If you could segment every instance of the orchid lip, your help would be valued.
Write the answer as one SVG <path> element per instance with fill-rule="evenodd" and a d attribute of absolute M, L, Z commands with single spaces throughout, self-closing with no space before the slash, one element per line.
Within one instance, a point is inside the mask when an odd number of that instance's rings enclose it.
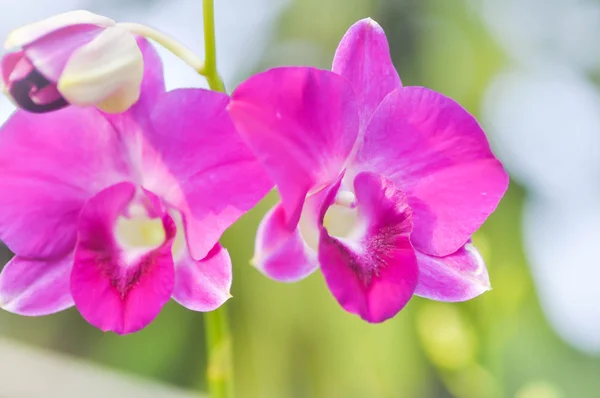
<path fill-rule="evenodd" d="M 381 322 L 393 316 L 404 307 L 412 295 L 417 282 L 418 270 L 414 251 L 410 243 L 409 238 L 412 227 L 411 210 L 403 193 L 395 187 L 391 181 L 380 175 L 368 172 L 361 172 L 354 178 L 353 185 L 356 202 L 347 200 L 352 199 L 342 181 L 332 188 L 322 210 L 322 224 L 319 248 L 319 261 L 327 283 L 333 294 L 344 309 L 359 316 L 369 322 Z"/>

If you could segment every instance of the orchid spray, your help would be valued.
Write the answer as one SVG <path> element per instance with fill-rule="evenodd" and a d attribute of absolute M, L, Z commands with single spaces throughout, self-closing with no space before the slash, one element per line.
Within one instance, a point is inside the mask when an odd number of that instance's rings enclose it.
<path fill-rule="evenodd" d="M 231 337 L 223 305 L 230 297 L 232 270 L 229 254 L 218 242 L 223 232 L 276 186 L 282 201 L 266 214 L 258 229 L 253 264 L 270 279 L 294 283 L 319 269 L 334 298 L 343 309 L 375 324 L 395 316 L 415 294 L 438 301 L 465 301 L 491 288 L 487 270 L 470 237 L 496 208 L 507 187 L 508 178 L 476 120 L 455 101 L 424 87 L 404 87 L 392 63 L 384 31 L 374 20 L 364 19 L 351 26 L 338 45 L 331 70 L 302 67 L 277 67 L 248 78 L 228 96 L 217 71 L 213 0 L 203 0 L 205 55 L 204 61 L 167 35 L 137 23 L 121 23 L 84 11 L 62 14 L 15 30 L 6 42 L 12 51 L 1 60 L 2 90 L 21 108 L 0 129 L 0 239 L 16 254 L 0 275 L 0 308 L 19 314 L 38 317 L 75 306 L 85 320 L 101 330 L 124 334 L 139 331 L 151 322 L 171 298 L 191 310 L 205 312 L 208 387 L 212 398 L 226 398 L 232 395 Z M 148 38 L 162 45 L 208 79 L 211 90 L 193 89 L 165 90 L 162 63 Z"/>

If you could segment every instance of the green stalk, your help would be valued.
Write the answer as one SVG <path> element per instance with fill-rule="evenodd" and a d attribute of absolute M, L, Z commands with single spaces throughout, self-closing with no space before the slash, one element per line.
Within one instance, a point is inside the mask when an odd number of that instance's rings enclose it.
<path fill-rule="evenodd" d="M 224 84 L 217 71 L 216 60 L 216 45 L 215 34 L 214 11 L 214 4 L 213 0 L 203 0 L 204 31 L 205 47 L 205 58 L 203 74 L 206 78 L 211 89 L 215 91 L 226 92 Z"/>
<path fill-rule="evenodd" d="M 204 319 L 206 340 L 206 347 L 208 354 L 207 381 L 210 398 L 233 398 L 233 375 L 231 334 L 228 323 L 226 309 L 223 305 L 217 310 L 205 313 Z M 217 71 L 214 13 L 214 0 L 203 0 L 204 35 L 205 45 L 205 58 L 204 67 L 201 73 L 206 78 L 210 88 L 215 91 L 226 92 L 224 84 Z"/>
<path fill-rule="evenodd" d="M 206 374 L 209 393 L 210 398 L 230 398 L 233 396 L 232 379 L 232 362 L 231 337 L 225 307 L 223 306 L 218 309 L 204 314 L 204 318 L 206 341 L 206 347 L 208 354 L 207 374 Z"/>
<path fill-rule="evenodd" d="M 201 75 L 204 73 L 204 62 L 195 54 L 189 49 L 179 42 L 162 32 L 151 27 L 136 23 L 119 23 L 118 26 L 130 32 L 153 40 L 190 66 Z"/>

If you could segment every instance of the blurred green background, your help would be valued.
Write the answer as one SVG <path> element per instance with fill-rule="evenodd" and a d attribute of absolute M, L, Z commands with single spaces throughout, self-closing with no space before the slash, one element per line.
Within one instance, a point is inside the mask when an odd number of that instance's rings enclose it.
<path fill-rule="evenodd" d="M 429 398 L 458 397 L 462 398 L 513 397 L 521 398 L 600 397 L 600 359 L 574 350 L 557 337 L 542 314 L 522 246 L 521 227 L 522 207 L 526 190 L 513 181 L 502 203 L 474 239 L 486 261 L 494 289 L 471 302 L 454 304 L 438 303 L 415 297 L 393 320 L 372 326 L 342 311 L 328 291 L 319 272 L 298 284 L 282 284 L 269 280 L 249 265 L 257 222 L 277 198 L 274 193 L 227 232 L 222 241 L 232 255 L 234 266 L 233 298 L 226 304 L 233 330 L 236 391 L 239 398 L 387 398 L 406 397 Z M 295 0 L 280 14 L 268 48 L 257 67 L 240 73 L 238 81 L 259 70 L 282 64 L 307 64 L 328 68 L 338 41 L 351 24 L 368 15 L 380 23 L 387 32 L 395 64 L 405 85 L 424 85 L 452 97 L 479 117 L 482 97 L 493 76 L 506 65 L 506 56 L 467 1 L 457 0 L 363 0 Z M 170 303 L 150 326 L 136 334 L 123 337 L 102 333 L 86 323 L 74 309 L 45 318 L 27 318 L 0 312 L 0 333 L 37 346 L 46 347 L 135 374 L 192 389 L 205 389 L 205 359 L 202 315 Z"/>

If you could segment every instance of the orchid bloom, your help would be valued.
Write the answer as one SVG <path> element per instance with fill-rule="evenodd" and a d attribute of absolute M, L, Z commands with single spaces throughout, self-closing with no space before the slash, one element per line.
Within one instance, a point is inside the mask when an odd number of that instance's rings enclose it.
<path fill-rule="evenodd" d="M 0 65 L 3 89 L 20 108 L 36 113 L 41 113 L 57 110 L 72 104 L 80 106 L 96 106 L 105 112 L 116 113 L 125 111 L 137 101 L 140 95 L 140 87 L 144 73 L 143 57 L 137 41 L 133 35 L 110 19 L 84 11 L 73 11 L 48 18 L 16 29 L 9 36 L 5 44 L 6 49 L 15 51 L 4 55 Z"/>
<path fill-rule="evenodd" d="M 501 164 L 492 153 L 484 133 L 474 118 L 456 102 L 434 91 L 420 87 L 403 87 L 391 60 L 386 36 L 381 27 L 371 19 L 364 19 L 352 26 L 342 39 L 334 58 L 332 72 L 303 66 L 276 68 L 252 77 L 235 89 L 228 109 L 240 133 L 264 165 L 277 185 L 282 200 L 264 218 L 258 230 L 254 263 L 266 275 L 277 280 L 290 282 L 302 279 L 319 267 L 331 292 L 344 309 L 370 322 L 381 322 L 397 314 L 414 294 L 440 301 L 461 301 L 471 299 L 490 288 L 488 274 L 481 257 L 471 242 L 471 236 L 494 210 L 507 188 L 508 178 Z"/>
<path fill-rule="evenodd" d="M 75 306 L 87 321 L 102 330 L 124 334 L 137 331 L 149 324 L 171 297 L 183 306 L 196 311 L 213 311 L 230 297 L 231 263 L 228 253 L 217 243 L 220 236 L 237 218 L 256 204 L 272 187 L 272 182 L 237 133 L 226 111 L 228 95 L 201 89 L 182 89 L 165 93 L 162 65 L 158 55 L 147 41 L 140 40 L 146 68 L 139 102 L 126 113 L 111 116 L 93 108 L 70 107 L 54 112 L 37 115 L 18 110 L 0 130 L 0 238 L 16 255 L 0 273 L 0 307 L 13 313 L 35 316 L 49 314 Z"/>

